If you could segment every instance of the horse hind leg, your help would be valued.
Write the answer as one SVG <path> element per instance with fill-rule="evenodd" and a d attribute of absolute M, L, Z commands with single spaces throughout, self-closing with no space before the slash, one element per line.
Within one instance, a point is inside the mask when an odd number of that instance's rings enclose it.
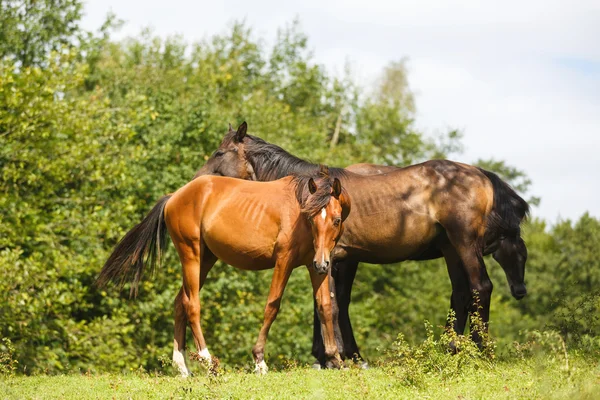
<path fill-rule="evenodd" d="M 185 296 L 183 285 L 175 299 L 174 327 L 173 358 L 173 362 L 177 367 L 181 376 L 185 378 L 189 376 L 189 371 L 186 365 L 185 356 L 185 349 L 186 327 L 187 320 L 183 297 Z"/>
<path fill-rule="evenodd" d="M 189 377 L 189 371 L 186 365 L 185 349 L 186 345 L 186 325 L 188 321 L 186 308 L 184 304 L 189 304 L 189 299 L 183 286 L 182 286 L 175 300 L 174 342 L 173 359 L 174 364 L 177 366 L 182 377 Z M 201 290 L 206 280 L 207 275 L 214 265 L 217 259 L 212 253 L 205 248 L 200 267 L 200 278 L 199 289 Z M 206 354 L 199 354 L 201 358 L 204 356 L 210 363 L 210 355 L 206 349 Z"/>
<path fill-rule="evenodd" d="M 200 243 L 200 240 L 177 240 L 180 238 L 174 238 L 174 243 L 179 255 L 182 267 L 183 286 L 182 284 L 181 296 L 176 297 L 175 313 L 175 329 L 174 352 L 174 360 L 179 367 L 183 353 L 181 350 L 185 345 L 185 327 L 183 315 L 191 327 L 194 342 L 197 352 L 195 357 L 210 364 L 211 360 L 211 356 L 207 348 L 200 322 L 200 316 L 201 306 L 200 302 L 199 291 L 208 272 L 216 260 L 213 255 L 202 257 L 204 245 Z M 186 376 L 183 372 L 181 376 Z M 180 366 L 180 372 L 183 370 Z"/>

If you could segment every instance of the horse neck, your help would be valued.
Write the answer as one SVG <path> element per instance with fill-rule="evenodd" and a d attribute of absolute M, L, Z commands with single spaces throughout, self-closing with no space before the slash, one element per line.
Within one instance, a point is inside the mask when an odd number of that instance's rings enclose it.
<path fill-rule="evenodd" d="M 288 193 L 286 197 L 291 203 L 283 201 L 279 204 L 282 214 L 280 221 L 280 229 L 289 232 L 286 236 L 288 241 L 288 245 L 283 247 L 293 250 L 289 257 L 294 257 L 296 262 L 300 264 L 310 262 L 314 256 L 312 229 L 308 218 L 301 210 L 301 205 L 297 200 L 295 194 L 289 190 L 293 187 L 287 179 L 283 179 L 276 182 L 282 184 L 282 190 Z"/>
<path fill-rule="evenodd" d="M 319 170 L 319 165 L 308 162 L 292 155 L 286 152 L 283 152 L 276 157 L 276 161 L 271 160 L 273 158 L 265 157 L 268 161 L 260 160 L 256 159 L 250 160 L 256 174 L 257 180 L 262 181 L 268 181 L 277 180 L 290 175 L 312 173 Z"/>

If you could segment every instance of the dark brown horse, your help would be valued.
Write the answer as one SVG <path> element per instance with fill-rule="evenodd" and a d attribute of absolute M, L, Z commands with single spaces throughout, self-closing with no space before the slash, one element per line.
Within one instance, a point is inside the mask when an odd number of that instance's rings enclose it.
<path fill-rule="evenodd" d="M 492 254 L 505 271 L 512 295 L 519 300 L 527 294 L 524 279 L 527 250 L 520 234 L 520 225 L 528 213 L 528 204 L 494 173 L 470 165 L 444 160 L 434 160 L 404 168 L 359 164 L 343 169 L 330 168 L 330 174 L 339 178 L 352 199 L 354 211 L 347 221 L 344 232 L 333 252 L 333 274 L 339 314 L 339 326 L 343 340 L 342 356 L 358 361 L 362 360 L 353 334 L 348 312 L 352 285 L 359 262 L 380 263 L 393 263 L 405 260 L 423 260 L 445 257 L 452 286 L 451 307 L 456 317 L 453 328 L 459 335 L 464 332 L 468 315 L 475 310 L 472 292 L 478 292 L 481 318 L 487 327 L 492 286 L 482 256 Z M 290 174 L 314 171 L 319 167 L 296 157 L 279 147 L 246 133 L 247 126 L 244 122 L 236 131 L 230 129 L 217 150 L 196 175 L 212 174 L 264 181 L 277 179 Z M 323 344 L 316 314 L 313 353 L 320 363 L 324 364 Z M 472 332 L 473 339 L 480 342 L 477 332 Z"/>
<path fill-rule="evenodd" d="M 267 369 L 264 359 L 264 349 L 270 327 L 277 315 L 284 289 L 293 268 L 302 265 L 310 266 L 309 270 L 325 342 L 326 363 L 332 367 L 340 367 L 341 361 L 335 337 L 329 277 L 330 254 L 342 232 L 342 224 L 350 210 L 349 198 L 337 178 L 330 178 L 325 168 L 308 175 L 287 177 L 271 182 L 251 182 L 224 177 L 206 176 L 193 180 L 173 194 L 162 198 L 143 221 L 127 233 L 117 246 L 102 269 L 98 279 L 100 286 L 112 280 L 122 283 L 129 278 L 132 282 L 132 293 L 136 292 L 145 264 L 160 265 L 161 254 L 165 251 L 167 230 L 177 250 L 182 266 L 183 286 L 175 301 L 175 334 L 173 359 L 184 377 L 189 374 L 185 361 L 186 320 L 190 325 L 199 358 L 211 362 L 200 324 L 200 305 L 199 292 L 208 273 L 218 259 L 236 267 L 247 270 L 259 270 L 275 268 L 264 315 L 264 321 L 253 352 L 257 373 L 266 373 Z"/>

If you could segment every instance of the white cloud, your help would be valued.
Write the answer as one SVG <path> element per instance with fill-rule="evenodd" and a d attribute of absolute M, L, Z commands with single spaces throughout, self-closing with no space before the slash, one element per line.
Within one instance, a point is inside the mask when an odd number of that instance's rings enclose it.
<path fill-rule="evenodd" d="M 129 22 L 122 34 L 133 35 L 149 24 L 161 35 L 180 33 L 192 41 L 223 31 L 232 20 L 246 19 L 259 35 L 273 38 L 277 29 L 298 15 L 311 41 L 317 59 L 333 70 L 342 71 L 346 60 L 352 61 L 361 81 L 369 82 L 388 61 L 410 57 L 410 84 L 417 93 L 418 125 L 429 132 L 456 126 L 464 130 L 466 152 L 460 159 L 471 162 L 478 158 L 500 158 L 526 171 L 534 182 L 533 193 L 542 197 L 542 205 L 535 213 L 553 221 L 558 216 L 575 219 L 586 210 L 600 216 L 600 72 L 600 23 L 600 1 L 511 1 L 495 2 L 467 1 L 360 1 L 354 0 L 324 1 L 308 0 L 291 5 L 278 1 L 229 1 L 224 3 L 183 1 L 95 0 L 87 5 L 86 28 L 98 27 L 110 8 Z"/>

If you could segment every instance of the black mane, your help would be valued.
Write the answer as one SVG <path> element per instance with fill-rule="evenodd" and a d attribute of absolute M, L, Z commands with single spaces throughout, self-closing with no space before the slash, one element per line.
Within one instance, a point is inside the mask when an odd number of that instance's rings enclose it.
<path fill-rule="evenodd" d="M 313 217 L 319 213 L 323 208 L 327 207 L 332 196 L 333 179 L 329 174 L 329 168 L 326 166 L 319 166 L 319 171 L 311 174 L 292 174 L 293 178 L 292 182 L 295 186 L 295 191 L 296 199 L 300 205 L 302 213 L 309 217 Z M 311 195 L 308 189 L 308 183 L 310 179 L 313 179 L 318 189 Z"/>
<path fill-rule="evenodd" d="M 280 147 L 276 145 L 269 143 L 258 137 L 247 135 L 244 141 L 245 147 L 245 156 L 247 161 L 251 164 L 258 181 L 270 181 L 275 180 L 292 175 L 314 175 L 319 172 L 320 166 L 301 159 L 289 153 Z M 346 171 L 342 168 L 329 168 L 329 177 L 341 179 L 346 176 Z"/>

